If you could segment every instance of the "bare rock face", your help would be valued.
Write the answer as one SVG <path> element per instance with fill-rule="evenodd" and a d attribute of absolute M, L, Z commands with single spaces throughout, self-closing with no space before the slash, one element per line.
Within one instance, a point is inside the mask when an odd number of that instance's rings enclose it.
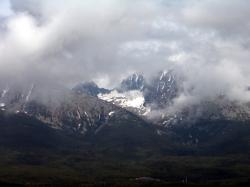
<path fill-rule="evenodd" d="M 32 84 L 26 88 L 20 89 L 12 88 L 4 89 L 1 93 L 0 104 L 1 102 L 0 109 L 3 111 L 14 113 L 22 113 L 26 115 L 34 117 L 43 122 L 54 128 L 66 130 L 69 132 L 74 132 L 84 134 L 90 131 L 93 132 L 102 126 L 107 124 L 116 118 L 119 120 L 125 120 L 125 122 L 127 118 L 137 118 L 136 116 L 129 112 L 112 104 L 92 96 L 79 94 L 68 90 L 45 90 L 49 93 L 44 98 L 43 96 L 42 91 L 38 85 L 34 85 Z"/>
<path fill-rule="evenodd" d="M 87 95 L 96 97 L 97 95 L 101 93 L 103 94 L 110 93 L 110 90 L 104 88 L 100 88 L 93 82 L 87 82 L 85 83 L 81 83 L 77 85 L 72 89 L 75 93 L 80 94 L 85 94 Z"/>
<path fill-rule="evenodd" d="M 170 105 L 175 97 L 177 96 L 178 92 L 178 83 L 176 79 L 175 74 L 171 71 L 163 71 L 159 73 L 148 83 L 148 84 L 144 92 L 145 98 L 145 102 L 148 104 L 154 104 L 156 108 L 165 108 Z"/>
<path fill-rule="evenodd" d="M 146 81 L 144 77 L 142 77 L 144 76 L 136 73 L 135 73 L 131 75 L 122 81 L 120 87 L 118 89 L 122 92 L 124 92 L 132 90 L 144 90 L 146 85 Z"/>

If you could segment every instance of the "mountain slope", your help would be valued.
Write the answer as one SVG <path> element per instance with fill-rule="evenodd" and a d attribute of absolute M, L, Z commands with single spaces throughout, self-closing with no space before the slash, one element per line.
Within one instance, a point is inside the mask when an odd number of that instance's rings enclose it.
<path fill-rule="evenodd" d="M 105 94 L 110 93 L 110 90 L 104 88 L 100 88 L 93 82 L 85 82 L 87 83 L 82 83 L 75 86 L 72 90 L 77 93 L 80 94 L 85 94 L 91 96 L 95 96 L 95 98 L 98 94 L 102 93 L 100 94 Z"/>
<path fill-rule="evenodd" d="M 61 129 L 69 132 L 74 133 L 86 134 L 88 131 L 93 132 L 97 131 L 102 126 L 107 123 L 116 116 L 119 116 L 119 120 L 123 120 L 125 121 L 130 118 L 139 120 L 139 118 L 133 114 L 117 106 L 107 102 L 91 96 L 66 90 L 57 89 L 51 90 L 47 89 L 48 95 L 46 98 L 42 98 L 39 94 L 43 91 L 38 85 L 32 85 L 32 89 L 26 90 L 17 91 L 13 88 L 9 89 L 0 99 L 1 104 L 0 109 L 3 111 L 19 114 L 25 114 L 28 116 L 33 117 L 49 125 L 54 128 Z"/>
<path fill-rule="evenodd" d="M 23 96 L 12 102 L 6 100 L 0 111 L 0 181 L 25 185 L 60 186 L 64 185 L 73 186 L 99 186 L 104 184 L 116 186 L 122 183 L 126 186 L 151 185 L 168 185 L 172 182 L 180 184 L 187 178 L 191 184 L 199 185 L 200 182 L 210 184 L 239 184 L 246 183 L 249 179 L 249 172 L 250 128 L 248 120 L 242 121 L 227 120 L 220 118 L 204 118 L 200 120 L 183 120 L 173 125 L 166 126 L 153 124 L 143 121 L 140 116 L 107 102 L 94 97 L 70 92 L 66 94 L 60 94 L 59 98 L 51 94 L 46 101 L 37 100 L 36 93 L 37 86 L 30 92 L 26 92 L 29 96 L 28 101 Z M 203 112 L 209 116 L 211 114 Z"/>
<path fill-rule="evenodd" d="M 74 137 L 69 136 L 62 131 L 57 130 L 49 127 L 45 124 L 38 120 L 33 117 L 30 117 L 24 114 L 7 114 L 4 112 L 0 112 L 0 142 L 1 148 L 11 149 L 18 150 L 33 150 L 31 151 L 40 150 L 51 150 L 56 151 L 62 149 L 73 149 L 74 147 L 78 147 L 82 144 L 81 141 Z"/>
<path fill-rule="evenodd" d="M 172 104 L 173 100 L 178 94 L 178 89 L 177 82 L 173 71 L 164 71 L 160 72 L 150 80 L 146 80 L 142 75 L 136 73 L 131 75 L 122 81 L 118 87 L 106 93 L 100 90 L 100 88 L 95 88 L 95 92 L 94 97 L 96 94 L 99 99 L 104 100 L 126 109 L 138 115 L 145 117 L 149 116 L 151 110 L 162 109 Z M 84 88 L 77 92 L 82 93 L 89 95 L 94 95 Z"/>

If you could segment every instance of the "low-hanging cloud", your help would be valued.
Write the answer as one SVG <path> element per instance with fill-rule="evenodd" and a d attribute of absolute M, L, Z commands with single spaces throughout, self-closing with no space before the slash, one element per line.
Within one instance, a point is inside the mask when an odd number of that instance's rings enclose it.
<path fill-rule="evenodd" d="M 250 56 L 250 23 L 248 19 L 250 12 L 250 2 L 246 0 L 205 0 L 201 1 L 197 0 L 184 1 L 180 0 L 140 0 L 136 1 L 128 0 L 74 0 L 70 1 L 62 0 L 45 0 L 41 1 L 35 0 L 6 0 L 4 4 L 4 13 L 0 15 L 0 79 L 4 82 L 8 81 L 39 82 L 48 83 L 55 82 L 67 85 L 72 85 L 81 81 L 94 80 L 107 86 L 114 86 L 127 74 L 134 71 L 143 73 L 148 77 L 157 71 L 164 69 L 174 69 L 182 79 L 182 91 L 175 101 L 176 106 L 179 106 L 200 101 L 204 99 L 212 99 L 224 94 L 229 100 L 244 102 L 250 101 L 250 95 L 248 91 L 250 76 L 250 66 L 249 62 Z"/>

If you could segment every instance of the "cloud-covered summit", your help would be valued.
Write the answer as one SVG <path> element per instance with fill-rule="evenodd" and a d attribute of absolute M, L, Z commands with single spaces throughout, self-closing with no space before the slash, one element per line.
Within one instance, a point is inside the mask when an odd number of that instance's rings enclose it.
<path fill-rule="evenodd" d="M 248 91 L 250 76 L 250 66 L 249 62 L 250 56 L 250 22 L 248 18 L 250 13 L 250 2 L 246 0 L 202 0 L 178 1 L 168 0 L 88 0 L 84 1 L 78 0 L 67 1 L 63 0 L 45 0 L 41 1 L 35 0 L 3 0 L 0 4 L 0 76 L 1 82 L 37 82 L 42 82 L 46 84 L 54 82 L 69 85 L 82 81 L 94 80 L 103 86 L 112 86 L 117 84 L 121 78 L 132 72 L 142 72 L 149 78 L 153 73 L 163 69 L 172 69 L 183 78 L 182 92 L 176 101 L 177 105 L 213 98 L 223 93 L 230 100 L 245 102 L 250 101 L 250 95 Z"/>

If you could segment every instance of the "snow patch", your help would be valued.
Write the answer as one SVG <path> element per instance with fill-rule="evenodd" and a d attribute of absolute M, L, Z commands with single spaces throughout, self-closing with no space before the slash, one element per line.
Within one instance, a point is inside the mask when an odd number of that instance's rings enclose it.
<path fill-rule="evenodd" d="M 111 102 L 120 106 L 124 107 L 128 107 L 139 108 L 143 107 L 144 102 L 145 100 L 143 95 L 142 92 L 134 90 L 122 93 L 120 93 L 116 90 L 115 90 L 108 94 L 98 94 L 98 98 L 99 98 L 106 101 Z"/>
<path fill-rule="evenodd" d="M 78 129 L 80 129 L 82 125 L 80 122 L 78 125 Z"/>
<path fill-rule="evenodd" d="M 7 106 L 5 104 L 5 103 L 0 103 L 0 108 Z"/>
<path fill-rule="evenodd" d="M 110 111 L 112 112 L 108 112 L 110 113 L 107 115 L 112 116 L 115 114 L 115 111 Z"/>
<path fill-rule="evenodd" d="M 172 77 L 170 74 L 168 81 L 169 83 L 171 81 Z"/>
<path fill-rule="evenodd" d="M 145 107 L 145 111 L 144 109 L 145 112 L 141 114 L 144 116 L 146 116 L 150 114 L 151 110 L 151 108 L 149 107 Z"/>
<path fill-rule="evenodd" d="M 34 88 L 34 84 L 32 84 L 30 90 L 29 90 L 25 100 L 27 101 L 25 102 L 28 102 L 32 93 L 32 92 Z"/>
<path fill-rule="evenodd" d="M 83 113 L 88 117 L 89 117 L 86 111 Z"/>
<path fill-rule="evenodd" d="M 161 136 L 165 134 L 167 134 L 163 131 L 158 129 L 156 131 L 157 135 Z"/>
<path fill-rule="evenodd" d="M 165 77 L 168 72 L 167 71 L 163 71 L 160 77 L 160 81 Z"/>
<path fill-rule="evenodd" d="M 121 93 L 116 90 L 113 90 L 113 91 L 107 94 L 98 94 L 98 98 L 114 104 L 123 108 L 125 108 L 132 111 L 144 116 L 148 115 L 151 111 L 152 110 L 148 107 L 145 107 L 144 105 L 145 101 L 144 96 L 142 92 L 138 90 L 133 90 Z"/>
<path fill-rule="evenodd" d="M 77 111 L 76 111 L 78 119 L 81 119 L 81 116 L 78 108 Z"/>
<path fill-rule="evenodd" d="M 8 92 L 9 90 L 8 85 L 3 91 L 1 95 L 1 98 L 5 97 L 5 96 Z"/>

